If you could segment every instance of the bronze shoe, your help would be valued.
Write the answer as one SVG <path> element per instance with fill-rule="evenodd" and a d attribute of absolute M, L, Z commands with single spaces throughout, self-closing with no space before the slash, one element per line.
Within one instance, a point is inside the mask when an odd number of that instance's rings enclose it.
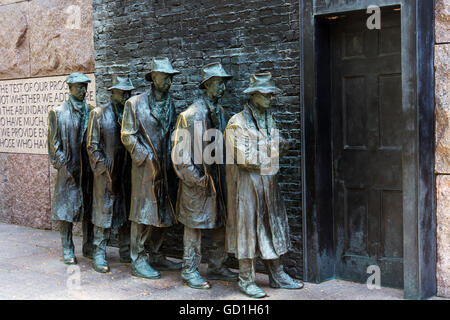
<path fill-rule="evenodd" d="M 238 279 L 238 273 L 235 273 L 231 271 L 226 267 L 222 266 L 218 269 L 210 269 L 209 267 L 206 276 L 207 280 L 213 280 L 232 281 L 237 281 Z"/>
<path fill-rule="evenodd" d="M 188 286 L 195 289 L 210 289 L 211 287 L 210 283 L 202 277 L 198 271 L 196 271 L 186 276 L 186 275 L 182 273 L 182 275 L 183 283 Z"/>

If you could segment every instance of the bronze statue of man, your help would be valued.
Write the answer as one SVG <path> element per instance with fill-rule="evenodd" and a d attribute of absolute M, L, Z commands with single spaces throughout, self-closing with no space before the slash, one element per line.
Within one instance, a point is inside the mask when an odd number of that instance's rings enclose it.
<path fill-rule="evenodd" d="M 196 289 L 210 289 L 210 283 L 202 277 L 198 270 L 201 260 L 201 240 L 202 230 L 212 230 L 212 249 L 209 255 L 209 263 L 206 277 L 210 280 L 236 281 L 238 276 L 223 265 L 228 256 L 224 249 L 225 241 L 225 233 L 224 229 L 225 219 L 225 173 L 223 161 L 213 163 L 195 155 L 198 149 L 205 150 L 206 143 L 203 139 L 205 133 L 210 129 L 216 129 L 220 133 L 214 138 L 221 139 L 226 123 L 224 111 L 219 102 L 225 91 L 225 82 L 232 77 L 225 71 L 220 63 L 213 63 L 205 66 L 202 70 L 202 81 L 199 87 L 205 91 L 195 101 L 192 105 L 179 115 L 174 134 L 173 160 L 176 171 L 180 179 L 180 186 L 178 191 L 177 212 L 178 220 L 184 224 L 184 264 L 181 276 L 185 284 Z M 187 161 L 177 161 L 175 154 L 183 148 L 190 149 L 185 151 L 189 153 Z M 181 139 L 181 131 L 189 133 L 189 140 Z"/>
<path fill-rule="evenodd" d="M 131 92 L 135 89 L 130 79 L 121 77 L 113 76 L 112 85 L 108 90 L 111 94 L 109 102 L 92 110 L 89 115 L 87 143 L 87 150 L 94 175 L 92 221 L 94 225 L 94 270 L 101 273 L 105 273 L 110 271 L 106 256 L 106 247 L 109 240 L 112 228 L 119 230 L 119 246 L 120 262 L 130 262 L 130 236 L 128 220 L 128 214 L 130 205 L 131 185 L 131 159 L 121 140 L 121 130 L 124 106 L 126 101 L 131 97 Z"/>
<path fill-rule="evenodd" d="M 81 73 L 73 73 L 66 78 L 70 93 L 69 99 L 61 105 L 49 111 L 48 124 L 48 148 L 50 163 L 58 170 L 51 210 L 51 218 L 60 222 L 60 231 L 62 242 L 63 261 L 67 264 L 76 264 L 77 262 L 74 251 L 74 246 L 72 236 L 73 223 L 82 221 L 83 237 L 82 253 L 85 257 L 92 258 L 93 250 L 93 226 L 91 222 L 92 188 L 92 173 L 89 166 L 89 160 L 86 150 L 86 135 L 89 111 L 93 108 L 85 102 L 87 87 L 91 80 L 85 75 Z"/>
<path fill-rule="evenodd" d="M 176 223 L 175 208 L 177 180 L 173 171 L 170 154 L 171 150 L 170 138 L 175 124 L 175 109 L 169 94 L 172 77 L 180 72 L 174 69 L 167 58 L 153 58 L 151 66 L 151 71 L 145 75 L 146 80 L 152 83 L 152 89 L 131 98 L 125 104 L 121 135 L 123 144 L 130 154 L 132 159 L 132 185 L 130 214 L 131 226 L 131 247 L 132 273 L 136 276 L 152 279 L 160 278 L 160 272 L 154 268 L 161 270 L 176 270 L 181 268 L 181 263 L 177 264 L 165 258 L 159 251 L 164 236 L 168 228 Z M 156 232 L 156 241 L 150 242 L 150 249 L 148 239 L 152 238 Z M 147 258 L 146 246 L 150 252 Z"/>
<path fill-rule="evenodd" d="M 303 284 L 294 280 L 284 271 L 279 257 L 288 252 L 290 245 L 288 221 L 284 204 L 278 185 L 276 174 L 279 156 L 288 149 L 287 141 L 278 136 L 276 129 L 276 124 L 269 110 L 273 95 L 281 90 L 275 86 L 270 72 L 250 75 L 250 86 L 243 92 L 250 95 L 249 101 L 241 112 L 233 116 L 229 121 L 225 131 L 225 141 L 228 156 L 234 151 L 233 158 L 228 157 L 226 166 L 228 211 L 226 227 L 227 251 L 234 254 L 239 261 L 239 279 L 238 284 L 241 291 L 250 297 L 259 298 L 266 296 L 265 292 L 255 284 L 255 261 L 258 256 L 263 259 L 269 274 L 270 285 L 275 288 L 298 289 L 302 288 Z M 228 164 L 231 158 L 235 163 Z M 278 139 L 278 143 L 273 142 Z"/>

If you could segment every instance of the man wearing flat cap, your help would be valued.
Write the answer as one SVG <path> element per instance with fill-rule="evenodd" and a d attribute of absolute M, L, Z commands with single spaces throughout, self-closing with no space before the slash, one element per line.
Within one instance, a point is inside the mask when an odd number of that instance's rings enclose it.
<path fill-rule="evenodd" d="M 166 58 L 153 58 L 151 65 L 151 71 L 145 75 L 146 80 L 152 83 L 151 89 L 142 94 L 130 98 L 125 105 L 121 134 L 123 144 L 130 154 L 132 161 L 132 170 L 131 174 L 132 184 L 130 216 L 131 224 L 131 247 L 132 273 L 136 276 L 152 279 L 160 278 L 160 270 L 176 270 L 181 268 L 181 263 L 175 263 L 165 258 L 159 251 L 165 234 L 168 228 L 176 223 L 175 209 L 177 180 L 172 168 L 170 153 L 171 149 L 170 138 L 175 122 L 175 109 L 169 94 L 172 78 L 178 71 L 172 68 L 170 61 Z"/>
<path fill-rule="evenodd" d="M 93 226 L 91 222 L 92 188 L 92 173 L 89 166 L 89 160 L 86 150 L 86 135 L 89 111 L 93 108 L 85 102 L 87 87 L 91 80 L 85 75 L 81 73 L 73 73 L 66 78 L 70 93 L 69 100 L 49 111 L 48 124 L 48 148 L 50 163 L 58 170 L 52 204 L 51 215 L 52 220 L 60 221 L 60 229 L 62 244 L 63 261 L 67 264 L 76 264 L 77 262 L 74 252 L 74 246 L 72 238 L 73 223 L 82 221 L 83 237 L 83 243 L 82 252 L 85 257 L 92 258 L 93 250 Z"/>
<path fill-rule="evenodd" d="M 212 230 L 212 247 L 208 259 L 208 269 L 206 277 L 210 280 L 236 281 L 238 276 L 223 265 L 228 256 L 224 249 L 225 233 L 224 229 L 225 219 L 225 172 L 223 163 L 224 157 L 219 145 L 223 145 L 222 134 L 226 125 L 224 112 L 219 102 L 225 91 L 225 82 L 232 77 L 225 71 L 220 63 L 213 63 L 205 66 L 202 70 L 202 81 L 199 87 L 205 91 L 195 101 L 192 105 L 179 115 L 174 134 L 173 161 L 176 172 L 180 179 L 180 184 L 178 192 L 177 211 L 178 220 L 184 224 L 184 264 L 181 276 L 185 284 L 196 289 L 209 289 L 211 284 L 200 275 L 198 270 L 201 260 L 201 242 L 202 230 Z M 204 134 L 211 129 L 216 129 L 215 144 L 217 148 L 215 156 L 222 157 L 219 161 L 206 161 L 201 152 L 208 150 L 207 143 L 203 140 Z M 190 155 L 182 161 L 176 160 L 178 152 L 184 149 Z M 188 137 L 182 137 L 184 132 L 189 133 Z M 196 155 L 200 149 L 200 157 Z"/>
<path fill-rule="evenodd" d="M 269 72 L 250 75 L 250 86 L 243 92 L 250 95 L 249 101 L 241 112 L 233 116 L 229 121 L 225 131 L 225 140 L 227 152 L 227 190 L 228 212 L 226 226 L 227 251 L 234 254 L 239 261 L 239 278 L 238 285 L 241 291 L 250 297 L 259 298 L 266 296 L 265 292 L 255 284 L 255 262 L 257 257 L 262 258 L 268 271 L 270 285 L 275 288 L 296 289 L 302 288 L 303 284 L 294 280 L 284 271 L 279 257 L 288 252 L 290 245 L 288 221 L 283 200 L 280 193 L 276 176 L 279 156 L 288 150 L 287 142 L 278 135 L 275 122 L 269 110 L 273 95 L 281 91 L 275 85 Z"/>
<path fill-rule="evenodd" d="M 87 150 L 94 175 L 92 221 L 94 225 L 94 270 L 101 273 L 105 273 L 110 271 L 106 258 L 106 247 L 109 240 L 112 227 L 119 230 L 120 262 L 130 262 L 130 249 L 128 215 L 130 205 L 131 183 L 131 159 L 121 140 L 121 129 L 124 105 L 131 96 L 131 91 L 135 89 L 129 77 L 120 77 L 113 75 L 112 86 L 107 90 L 111 92 L 110 102 L 105 105 L 97 107 L 90 112 L 89 116 L 87 142 Z"/>

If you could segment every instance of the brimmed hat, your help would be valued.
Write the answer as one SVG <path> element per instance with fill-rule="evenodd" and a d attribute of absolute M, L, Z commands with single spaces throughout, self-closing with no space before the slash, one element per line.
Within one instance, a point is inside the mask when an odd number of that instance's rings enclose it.
<path fill-rule="evenodd" d="M 272 76 L 270 72 L 265 72 L 267 73 L 251 74 L 250 77 L 250 84 L 248 88 L 244 90 L 244 93 L 249 94 L 254 92 L 269 93 L 278 93 L 282 91 L 274 85 L 276 84 L 272 81 Z"/>
<path fill-rule="evenodd" d="M 151 64 L 151 71 L 145 75 L 145 79 L 148 81 L 152 81 L 152 80 L 151 76 L 152 72 L 160 72 L 172 75 L 180 73 L 180 71 L 173 69 L 173 68 L 168 58 L 164 57 L 160 57 L 162 58 L 153 58 Z"/>
<path fill-rule="evenodd" d="M 115 89 L 126 91 L 131 91 L 135 89 L 135 88 L 132 83 L 128 76 L 126 77 L 120 77 L 116 75 L 113 75 L 112 80 L 112 86 L 106 90 L 110 90 Z"/>
<path fill-rule="evenodd" d="M 230 79 L 233 77 L 227 73 L 226 72 L 221 64 L 221 63 L 216 62 L 214 63 L 208 64 L 203 67 L 202 72 L 202 81 L 199 86 L 200 89 L 205 89 L 204 84 L 205 82 L 213 77 L 221 77 L 226 79 Z"/>
<path fill-rule="evenodd" d="M 66 82 L 67 84 L 80 83 L 90 83 L 91 81 L 91 79 L 84 74 L 82 73 L 76 72 L 71 74 L 66 78 Z"/>

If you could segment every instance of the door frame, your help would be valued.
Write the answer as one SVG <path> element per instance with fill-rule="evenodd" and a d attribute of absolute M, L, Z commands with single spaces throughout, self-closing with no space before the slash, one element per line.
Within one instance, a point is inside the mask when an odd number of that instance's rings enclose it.
<path fill-rule="evenodd" d="M 388 6 L 401 6 L 402 42 L 402 104 L 405 111 L 405 124 L 406 128 L 403 158 L 403 257 L 404 297 L 410 299 L 424 299 L 436 294 L 436 207 L 434 165 L 435 158 L 434 111 L 434 1 L 423 0 L 300 0 L 301 51 L 303 55 L 301 62 L 302 157 L 303 267 L 305 281 L 319 283 L 335 277 L 335 256 L 333 234 L 332 181 L 330 110 L 330 57 L 329 36 L 325 17 L 352 11 L 366 10 L 369 5 Z"/>

